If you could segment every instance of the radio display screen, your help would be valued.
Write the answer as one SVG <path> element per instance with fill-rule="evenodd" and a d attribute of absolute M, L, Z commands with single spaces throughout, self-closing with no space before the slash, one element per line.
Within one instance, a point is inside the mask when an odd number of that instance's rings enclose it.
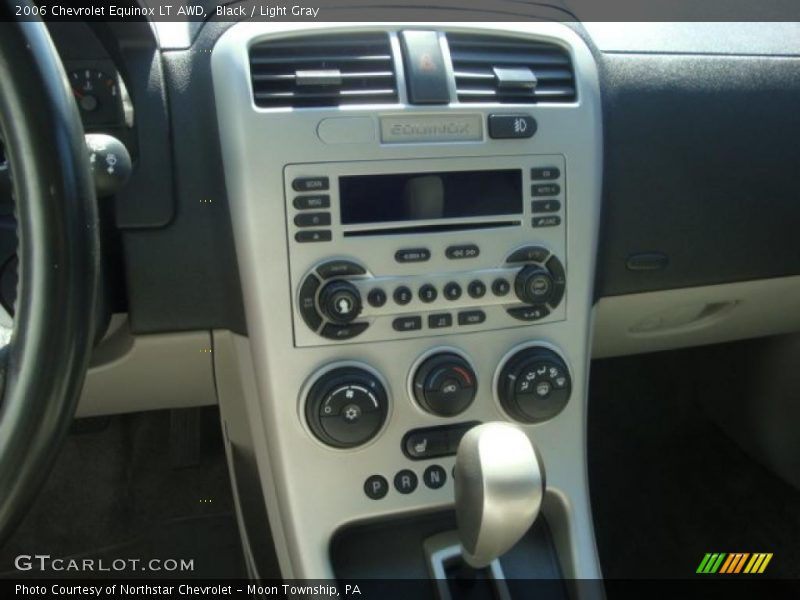
<path fill-rule="evenodd" d="M 343 176 L 339 178 L 341 224 L 363 224 L 521 214 L 523 210 L 522 173 L 519 169 L 501 170 Z"/>

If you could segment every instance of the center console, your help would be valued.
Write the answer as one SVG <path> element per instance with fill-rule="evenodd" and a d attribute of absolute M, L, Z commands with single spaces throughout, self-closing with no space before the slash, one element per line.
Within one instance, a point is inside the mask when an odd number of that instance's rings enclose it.
<path fill-rule="evenodd" d="M 562 573 L 568 578 L 599 578 L 587 488 L 585 426 L 592 288 L 600 203 L 601 127 L 597 70 L 588 48 L 569 27 L 552 23 L 520 23 L 429 25 L 241 23 L 226 31 L 213 50 L 212 65 L 229 201 L 245 298 L 249 338 L 258 402 L 249 416 L 254 434 L 266 440 L 257 460 L 284 577 L 327 578 L 335 576 L 332 541 L 353 527 L 438 514 L 453 507 L 453 459 L 461 437 L 475 424 L 496 421 L 516 422 L 535 443 L 548 476 L 542 509 Z"/>

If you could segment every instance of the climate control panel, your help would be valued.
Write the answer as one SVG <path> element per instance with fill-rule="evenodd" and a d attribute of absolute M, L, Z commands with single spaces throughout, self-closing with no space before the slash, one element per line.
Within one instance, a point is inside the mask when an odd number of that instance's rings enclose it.
<path fill-rule="evenodd" d="M 479 371 L 461 351 L 454 348 L 435 349 L 424 355 L 409 368 L 410 388 L 407 395 L 402 392 L 402 385 L 392 386 L 391 390 L 394 403 L 412 403 L 434 416 L 444 419 L 446 424 L 406 431 L 399 450 L 408 458 L 416 460 L 455 454 L 461 437 L 471 427 L 480 422 L 473 419 L 478 414 L 485 414 L 493 390 L 506 418 L 524 423 L 537 423 L 554 418 L 563 410 L 570 398 L 572 387 L 570 371 L 565 361 L 554 349 L 541 345 L 521 347 L 494 367 L 495 389 L 479 394 Z M 331 366 L 315 375 L 303 399 L 306 422 L 314 436 L 326 445 L 338 449 L 348 449 L 362 446 L 377 436 L 382 429 L 389 413 L 389 395 L 381 377 L 369 367 L 359 362 Z M 474 405 L 478 407 L 471 420 L 464 422 Z"/>

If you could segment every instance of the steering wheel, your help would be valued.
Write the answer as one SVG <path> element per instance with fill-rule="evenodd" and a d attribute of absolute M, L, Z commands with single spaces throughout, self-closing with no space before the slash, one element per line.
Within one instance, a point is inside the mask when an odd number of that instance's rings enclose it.
<path fill-rule="evenodd" d="M 19 271 L 16 313 L 11 339 L 0 356 L 0 545 L 5 541 L 22 517 L 47 476 L 70 425 L 88 365 L 93 342 L 94 317 L 101 263 L 96 201 L 81 121 L 62 64 L 42 21 L 12 22 L 14 6 L 25 4 L 19 0 L 0 0 L 0 133 L 9 163 L 17 220 Z"/>

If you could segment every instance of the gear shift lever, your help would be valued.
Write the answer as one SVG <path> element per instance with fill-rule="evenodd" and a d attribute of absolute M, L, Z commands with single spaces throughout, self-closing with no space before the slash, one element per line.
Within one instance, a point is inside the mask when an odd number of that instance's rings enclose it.
<path fill-rule="evenodd" d="M 529 529 L 538 515 L 544 494 L 545 480 L 543 465 L 532 443 L 521 429 L 508 423 L 494 422 L 476 426 L 464 435 L 458 448 L 454 474 L 456 515 L 464 560 L 473 568 L 483 568 L 509 550 Z"/>

